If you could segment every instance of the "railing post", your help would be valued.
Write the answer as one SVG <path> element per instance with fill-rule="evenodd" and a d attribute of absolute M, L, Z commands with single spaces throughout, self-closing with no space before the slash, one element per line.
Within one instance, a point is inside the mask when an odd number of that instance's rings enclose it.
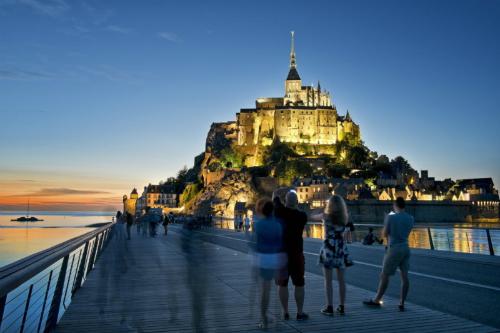
<path fill-rule="evenodd" d="M 44 332 L 48 333 L 56 326 L 58 318 L 60 307 L 61 300 L 63 292 L 65 279 L 69 258 L 69 254 L 64 257 L 60 270 L 57 282 L 51 304 L 47 320 L 45 327 Z"/>
<path fill-rule="evenodd" d="M 94 241 L 94 242 L 90 258 L 89 257 L 89 262 L 87 268 L 87 275 L 92 269 L 92 267 L 94 263 L 97 249 L 97 245 L 99 238 L 99 236 L 97 235 Z"/>
<path fill-rule="evenodd" d="M 2 321 L 3 323 L 3 318 L 5 307 L 6 302 L 7 294 L 0 297 L 0 329 L 1 331 Z"/>
<path fill-rule="evenodd" d="M 465 233 L 468 247 L 468 252 L 471 253 L 471 248 L 469 242 L 468 234 L 466 231 Z"/>
<path fill-rule="evenodd" d="M 494 250 L 494 249 L 491 238 L 490 231 L 489 229 L 485 229 L 486 231 L 487 238 L 489 250 L 490 255 L 495 255 Z"/>
<path fill-rule="evenodd" d="M 106 240 L 106 231 L 104 231 L 101 235 L 101 241 L 99 250 L 99 254 L 101 253 L 104 247 Z"/>
<path fill-rule="evenodd" d="M 85 245 L 78 270 L 74 287 L 72 291 L 73 295 L 81 286 L 84 274 L 86 261 L 87 261 L 89 242 L 87 241 Z"/>
<path fill-rule="evenodd" d="M 101 251 L 103 241 L 104 237 L 104 233 L 103 235 L 102 233 L 98 235 L 98 241 L 96 251 L 95 261 L 96 260 L 99 258 Z"/>
<path fill-rule="evenodd" d="M 106 247 L 109 240 L 109 234 L 110 230 L 108 229 L 107 229 L 104 234 L 104 241 L 103 247 L 104 249 L 105 245 Z"/>
<path fill-rule="evenodd" d="M 29 289 L 25 307 L 21 324 L 20 333 L 23 333 L 26 321 L 27 315 L 29 309 L 31 298 L 32 293 L 33 289 L 33 284 L 31 284 Z"/>
<path fill-rule="evenodd" d="M 68 275 L 66 285 L 66 287 L 63 298 L 62 297 L 64 309 L 65 308 L 66 310 L 66 305 L 65 303 L 67 295 L 68 290 L 70 287 L 70 281 L 72 273 L 75 260 L 75 255 L 77 254 L 73 254 L 72 259 L 72 260 L 69 272 L 67 275 Z"/>
<path fill-rule="evenodd" d="M 427 229 L 430 245 L 430 249 L 433 250 L 435 249 L 434 246 L 433 240 L 430 228 L 429 226 Z"/>
<path fill-rule="evenodd" d="M 47 300 L 49 291 L 50 289 L 52 279 L 53 271 L 51 270 L 49 274 L 46 291 L 44 297 L 44 299 L 41 311 L 40 318 L 37 330 L 37 332 L 40 332 L 41 326 L 43 321 L 43 317 L 45 310 Z"/>

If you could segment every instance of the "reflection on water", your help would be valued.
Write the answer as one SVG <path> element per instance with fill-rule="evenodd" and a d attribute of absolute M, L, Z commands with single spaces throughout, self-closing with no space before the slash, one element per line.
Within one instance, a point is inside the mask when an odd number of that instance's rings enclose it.
<path fill-rule="evenodd" d="M 445 224 L 437 226 L 425 225 L 418 226 L 413 229 L 409 237 L 409 245 L 413 248 L 431 249 L 431 237 L 435 250 L 451 251 L 456 252 L 482 254 L 490 255 L 486 230 L 488 227 L 495 255 L 500 255 L 500 231 L 498 224 Z M 373 227 L 375 235 L 380 237 L 383 225 L 375 225 L 356 225 L 355 231 L 351 233 L 354 242 L 361 242 L 368 232 L 368 227 Z M 323 239 L 323 229 L 321 223 L 308 223 L 304 231 L 304 237 L 310 238 Z M 234 229 L 234 222 L 230 219 L 220 219 L 216 221 L 215 226 L 220 228 L 229 229 Z"/>
<path fill-rule="evenodd" d="M 115 213 L 105 212 L 39 212 L 33 211 L 30 215 L 45 220 L 40 222 L 15 222 L 10 220 L 21 216 L 25 216 L 26 212 L 0 212 L 0 226 L 5 227 L 74 227 L 83 227 L 90 224 L 110 222 Z"/>
<path fill-rule="evenodd" d="M 10 228 L 0 228 L 0 267 L 20 259 L 29 255 L 48 248 L 67 240 L 88 232 L 92 230 L 91 228 Z"/>
<path fill-rule="evenodd" d="M 26 214 L 26 212 L 0 212 L 0 267 L 42 250 L 43 250 L 80 235 L 91 231 L 91 228 L 84 228 L 86 226 L 98 223 L 110 222 L 114 213 L 105 212 L 32 212 L 32 215 L 45 220 L 41 222 L 14 222 L 10 220 Z"/>
<path fill-rule="evenodd" d="M 429 230 L 435 250 L 441 250 L 468 253 L 485 254 L 489 254 L 489 248 L 486 231 L 485 229 L 471 228 L 453 228 L 415 227 L 412 231 L 409 237 L 409 245 L 413 248 L 431 249 Z M 304 233 L 304 237 L 323 239 L 323 229 L 321 224 L 308 224 Z M 368 232 L 368 226 L 357 225 L 355 230 L 352 234 L 353 242 L 361 242 Z M 490 233 L 495 254 L 500 255 L 500 230 L 495 229 L 491 229 Z M 381 236 L 382 226 L 372 226 L 375 234 L 379 237 Z"/>

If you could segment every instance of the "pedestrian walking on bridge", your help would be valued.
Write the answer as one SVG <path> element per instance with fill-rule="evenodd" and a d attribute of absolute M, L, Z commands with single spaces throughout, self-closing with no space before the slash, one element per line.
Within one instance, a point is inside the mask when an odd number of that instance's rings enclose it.
<path fill-rule="evenodd" d="M 128 212 L 126 212 L 126 225 L 127 239 L 130 240 L 131 238 L 131 228 L 134 222 L 134 219 L 132 215 Z"/>
<path fill-rule="evenodd" d="M 273 203 L 268 199 L 260 199 L 256 204 L 257 220 L 255 224 L 254 236 L 255 242 L 255 252 L 254 256 L 255 268 L 258 272 L 260 279 L 260 302 L 261 322 L 259 326 L 262 329 L 267 329 L 269 323 L 268 312 L 271 284 L 286 265 L 286 253 L 283 252 L 283 232 L 282 225 L 277 221 L 273 215 Z"/>

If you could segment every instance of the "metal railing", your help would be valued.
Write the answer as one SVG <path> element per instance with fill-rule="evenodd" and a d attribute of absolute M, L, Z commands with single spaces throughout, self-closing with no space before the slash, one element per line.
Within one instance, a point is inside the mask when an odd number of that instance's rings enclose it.
<path fill-rule="evenodd" d="M 500 229 L 496 228 L 483 228 L 455 226 L 451 227 L 442 226 L 416 226 L 409 235 L 409 243 L 411 247 L 443 251 L 447 251 L 476 254 L 496 255 L 500 255 Z M 353 234 L 353 240 L 361 242 L 366 234 L 369 227 L 372 227 L 378 236 L 384 226 L 377 224 L 355 224 L 356 230 Z"/>
<path fill-rule="evenodd" d="M 500 229 L 494 228 L 476 228 L 456 226 L 450 227 L 442 226 L 416 226 L 409 235 L 409 243 L 410 247 L 442 251 L 446 251 L 475 254 L 496 255 L 500 255 Z M 364 237 L 367 233 L 369 227 L 373 228 L 376 235 L 379 237 L 383 226 L 379 224 L 374 224 L 370 225 L 364 224 L 355 224 L 356 230 L 352 233 L 353 241 L 358 242 L 362 242 Z"/>
<path fill-rule="evenodd" d="M 113 222 L 106 225 L 47 249 L 0 268 L 0 333 L 15 332 L 50 332 L 55 326 L 69 305 L 74 294 L 83 284 L 110 237 Z"/>
<path fill-rule="evenodd" d="M 422 226 L 416 226 L 412 231 L 409 237 L 410 246 L 416 248 L 476 254 L 500 255 L 500 228 L 477 228 L 456 226 L 450 227 L 446 227 L 434 226 L 430 227 Z M 355 224 L 356 229 L 352 234 L 352 240 L 355 242 L 362 242 L 364 237 L 367 233 L 369 227 L 372 227 L 377 235 L 379 236 L 384 225 L 378 224 Z M 234 219 L 217 217 L 213 219 L 211 226 L 216 228 L 234 230 L 235 228 Z M 316 238 L 322 238 L 321 231 L 317 230 L 313 230 L 315 226 L 320 229 L 321 223 L 309 223 L 306 228 L 306 233 L 307 237 Z"/>

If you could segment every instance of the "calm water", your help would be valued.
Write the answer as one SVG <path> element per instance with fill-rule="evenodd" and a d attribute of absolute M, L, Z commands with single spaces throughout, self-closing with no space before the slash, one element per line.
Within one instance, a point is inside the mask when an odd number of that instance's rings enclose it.
<path fill-rule="evenodd" d="M 409 239 L 410 247 L 414 248 L 431 249 L 429 233 L 432 238 L 435 250 L 451 251 L 456 252 L 482 254 L 489 255 L 489 247 L 487 238 L 486 229 L 489 229 L 495 255 L 500 255 L 500 225 L 497 223 L 482 223 L 474 224 L 448 223 L 450 224 L 428 225 L 422 224 L 415 227 L 411 233 Z M 361 242 L 367 233 L 369 227 L 373 227 L 375 235 L 380 236 L 382 229 L 382 225 L 378 224 L 372 225 L 357 225 L 355 230 L 352 234 L 352 238 L 353 242 Z M 323 237 L 323 229 L 321 223 L 308 223 L 304 231 L 304 237 L 322 239 Z M 216 226 L 225 229 L 234 229 L 234 222 L 230 219 L 226 219 L 222 221 L 216 219 Z"/>
<path fill-rule="evenodd" d="M 45 220 L 42 222 L 13 222 L 9 220 L 25 215 L 25 212 L 0 212 L 0 267 L 37 252 L 43 250 L 67 240 L 88 232 L 93 229 L 86 226 L 98 223 L 109 222 L 114 214 L 106 212 L 32 212 L 32 215 Z"/>
<path fill-rule="evenodd" d="M 84 227 L 96 223 L 109 222 L 114 214 L 109 212 L 60 212 L 34 211 L 30 215 L 45 220 L 41 222 L 14 222 L 10 220 L 26 215 L 26 212 L 0 212 L 0 227 L 19 227 L 23 228 L 28 227 Z"/>
<path fill-rule="evenodd" d="M 467 253 L 483 254 L 490 255 L 486 229 L 478 226 L 470 227 L 452 225 L 448 226 L 440 226 L 427 226 L 429 227 L 418 226 L 413 229 L 409 237 L 409 246 L 413 248 L 431 249 L 430 239 L 432 239 L 435 250 L 440 250 Z M 323 239 L 323 229 L 321 224 L 308 224 L 304 233 L 306 237 Z M 496 255 L 500 255 L 500 229 L 493 229 L 488 226 L 495 253 Z M 361 242 L 368 232 L 369 226 L 357 225 L 355 231 L 351 233 L 353 242 Z M 380 237 L 382 225 L 373 226 L 375 234 Z"/>

